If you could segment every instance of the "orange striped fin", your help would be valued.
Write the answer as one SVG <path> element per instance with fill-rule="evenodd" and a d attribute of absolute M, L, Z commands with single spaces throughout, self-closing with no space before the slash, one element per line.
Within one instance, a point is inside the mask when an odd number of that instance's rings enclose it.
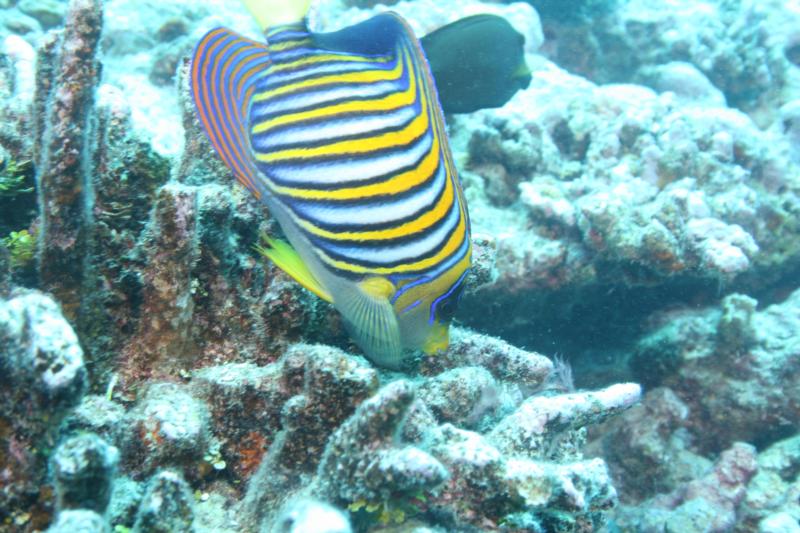
<path fill-rule="evenodd" d="M 206 34 L 197 45 L 192 60 L 190 75 L 190 86 L 197 113 L 203 128 L 214 148 L 239 181 L 257 197 L 261 197 L 264 188 L 259 179 L 257 171 L 252 160 L 248 133 L 249 127 L 249 109 L 256 82 L 270 64 L 269 53 L 266 45 L 243 37 L 225 28 L 217 28 Z"/>

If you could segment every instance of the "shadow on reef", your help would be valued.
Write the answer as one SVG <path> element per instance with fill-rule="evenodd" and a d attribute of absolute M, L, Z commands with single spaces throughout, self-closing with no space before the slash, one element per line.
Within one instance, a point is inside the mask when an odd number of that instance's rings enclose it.
<path fill-rule="evenodd" d="M 573 289 L 544 292 L 539 297 L 527 295 L 516 299 L 507 295 L 502 299 L 495 299 L 491 305 L 480 304 L 480 312 L 472 312 L 471 298 L 465 298 L 463 312 L 460 316 L 468 326 L 504 338 L 513 344 L 546 353 L 559 353 L 581 372 L 576 373 L 578 386 L 593 386 L 610 383 L 628 374 L 625 358 L 634 341 L 646 328 L 646 320 L 653 312 L 666 306 L 705 305 L 718 300 L 719 288 L 694 279 L 674 280 L 674 285 L 632 288 L 623 286 L 595 285 Z M 508 317 L 521 317 L 517 321 Z"/>
<path fill-rule="evenodd" d="M 639 338 L 651 329 L 654 313 L 672 309 L 699 309 L 719 305 L 726 295 L 738 293 L 751 294 L 758 300 L 760 308 L 779 303 L 789 297 L 800 277 L 800 262 L 782 266 L 780 277 L 776 277 L 773 272 L 747 273 L 730 282 L 689 277 L 671 279 L 669 283 L 652 286 L 596 285 L 515 296 L 507 294 L 489 299 L 481 291 L 466 295 L 458 318 L 471 328 L 500 337 L 515 345 L 542 353 L 557 353 L 574 367 L 577 387 L 597 387 L 628 380 L 638 381 L 647 387 L 659 386 L 657 374 L 632 375 L 630 361 Z"/>

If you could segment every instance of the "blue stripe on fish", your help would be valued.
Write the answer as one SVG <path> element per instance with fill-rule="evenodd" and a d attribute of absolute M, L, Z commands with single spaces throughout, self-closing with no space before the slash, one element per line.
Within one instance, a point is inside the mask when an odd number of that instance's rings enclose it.
<path fill-rule="evenodd" d="M 200 121 L 213 146 L 240 182 L 258 197 L 262 196 L 263 188 L 255 178 L 257 170 L 250 156 L 248 128 L 249 97 L 258 78 L 269 65 L 269 53 L 267 47 L 260 43 L 244 39 L 224 28 L 218 28 L 209 32 L 196 46 L 191 68 L 190 88 Z"/>

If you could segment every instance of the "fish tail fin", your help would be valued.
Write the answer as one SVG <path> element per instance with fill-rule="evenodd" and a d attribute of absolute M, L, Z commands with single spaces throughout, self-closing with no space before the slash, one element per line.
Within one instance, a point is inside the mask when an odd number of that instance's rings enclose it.
<path fill-rule="evenodd" d="M 265 30 L 270 27 L 295 23 L 300 22 L 305 18 L 310 8 L 311 0 L 240 0 L 255 19 L 261 29 Z"/>
<path fill-rule="evenodd" d="M 217 28 L 209 32 L 200 40 L 193 54 L 190 73 L 190 88 L 199 119 L 206 134 L 217 152 L 239 181 L 259 199 L 263 191 L 251 154 L 249 138 L 249 108 L 256 81 L 270 63 L 268 49 L 264 44 L 244 38 L 224 28 Z"/>

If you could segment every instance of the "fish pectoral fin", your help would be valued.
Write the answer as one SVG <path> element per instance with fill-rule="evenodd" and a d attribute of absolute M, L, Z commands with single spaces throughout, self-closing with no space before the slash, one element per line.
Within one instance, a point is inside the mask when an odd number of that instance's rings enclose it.
<path fill-rule="evenodd" d="M 336 295 L 336 305 L 344 317 L 351 334 L 358 344 L 373 361 L 382 366 L 396 369 L 400 366 L 402 351 L 399 325 L 389 298 L 394 292 L 394 288 L 390 282 L 382 278 L 370 278 L 356 284 L 352 289 Z"/>
<path fill-rule="evenodd" d="M 261 244 L 255 246 L 256 251 L 269 259 L 279 268 L 285 272 L 301 285 L 327 302 L 333 302 L 333 298 L 316 278 L 297 252 L 288 242 L 278 239 L 274 239 L 264 234 L 261 236 Z"/>

